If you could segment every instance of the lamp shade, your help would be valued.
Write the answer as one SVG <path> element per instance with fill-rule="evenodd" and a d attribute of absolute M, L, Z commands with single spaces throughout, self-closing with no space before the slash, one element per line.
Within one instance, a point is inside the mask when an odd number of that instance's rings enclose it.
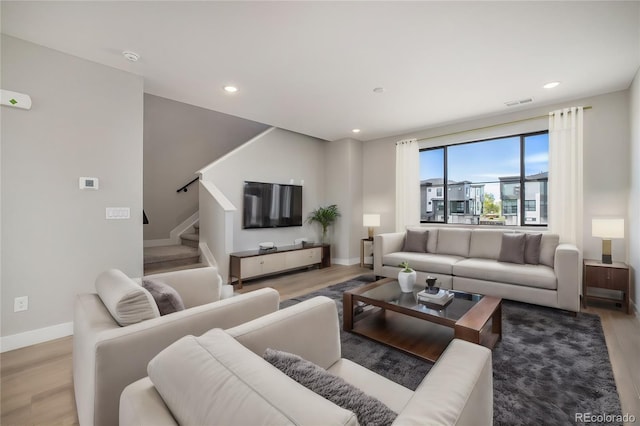
<path fill-rule="evenodd" d="M 363 217 L 363 226 L 368 227 L 379 227 L 380 225 L 380 215 L 378 214 L 364 214 Z"/>
<path fill-rule="evenodd" d="M 624 219 L 597 219 L 593 218 L 592 221 L 592 236 L 596 237 L 600 237 L 605 239 L 624 238 Z"/>

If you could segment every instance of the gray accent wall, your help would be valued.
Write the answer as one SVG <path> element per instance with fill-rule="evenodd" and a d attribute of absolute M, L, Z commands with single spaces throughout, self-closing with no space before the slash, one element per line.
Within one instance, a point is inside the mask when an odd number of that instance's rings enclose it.
<path fill-rule="evenodd" d="M 627 221 L 627 229 L 629 253 L 628 260 L 631 271 L 631 296 L 635 303 L 636 310 L 640 312 L 640 283 L 638 277 L 638 271 L 640 271 L 640 69 L 639 69 L 629 91 L 630 93 L 630 113 L 631 141 L 630 154 L 628 164 L 630 171 L 629 211 Z"/>
<path fill-rule="evenodd" d="M 364 200 L 363 211 L 381 212 L 381 227 L 377 232 L 393 232 L 395 227 L 395 142 L 403 139 L 432 137 L 487 127 L 547 114 L 551 111 L 569 106 L 593 106 L 584 112 L 584 205 L 583 224 L 584 258 L 598 259 L 601 255 L 601 240 L 591 236 L 591 218 L 598 216 L 628 217 L 630 171 L 631 165 L 628 160 L 630 152 L 629 90 L 597 96 L 479 119 L 366 142 L 363 149 L 364 173 L 363 196 Z M 548 120 L 544 118 L 536 121 L 478 131 L 458 134 L 457 138 L 469 140 L 487 138 L 516 134 L 519 127 L 524 132 L 548 129 Z M 618 261 L 627 261 L 626 244 L 624 240 L 613 240 L 613 258 Z"/>
<path fill-rule="evenodd" d="M 143 82 L 141 77 L 3 35 L 2 40 L 2 89 L 30 94 L 34 106 L 28 111 L 1 106 L 2 209 L 1 274 L 1 336 L 6 336 L 71 322 L 73 318 L 73 301 L 77 293 L 94 291 L 94 280 L 102 270 L 116 268 L 133 277 L 142 275 L 143 238 L 142 234 Z M 130 220 L 105 220 L 105 207 L 130 207 Z M 79 190 L 80 176 L 99 177 L 99 190 Z M 14 297 L 29 296 L 29 310 L 13 313 Z"/>
<path fill-rule="evenodd" d="M 144 208 L 150 223 L 144 226 L 144 240 L 168 239 L 170 231 L 193 214 L 198 211 L 198 189 L 197 182 L 188 187 L 188 191 L 177 193 L 176 190 L 196 177 L 195 172 L 267 129 L 267 125 L 145 93 L 144 98 Z"/>

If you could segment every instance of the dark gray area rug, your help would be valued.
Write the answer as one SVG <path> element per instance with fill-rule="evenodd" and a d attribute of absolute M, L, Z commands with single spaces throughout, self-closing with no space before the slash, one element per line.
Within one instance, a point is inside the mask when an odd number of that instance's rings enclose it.
<path fill-rule="evenodd" d="M 493 352 L 494 400 L 494 425 L 550 425 L 583 424 L 576 420 L 576 413 L 586 413 L 612 415 L 621 415 L 620 404 L 600 320 L 597 315 L 579 313 L 575 318 L 565 311 L 504 300 L 503 305 L 503 337 Z M 432 364 L 363 337 L 341 331 L 342 356 L 368 368 L 412 390 L 416 388 L 430 369 Z M 282 308 L 319 295 L 335 299 L 342 325 L 342 295 L 344 291 L 375 281 L 373 275 L 365 275 L 297 298 L 281 302 Z"/>

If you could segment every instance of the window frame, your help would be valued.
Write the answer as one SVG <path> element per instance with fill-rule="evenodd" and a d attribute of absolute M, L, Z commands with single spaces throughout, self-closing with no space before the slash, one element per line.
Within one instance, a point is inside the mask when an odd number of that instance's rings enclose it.
<path fill-rule="evenodd" d="M 528 182 L 545 181 L 542 179 L 526 179 L 525 170 L 525 138 L 543 134 L 549 134 L 548 130 L 537 131 L 482 139 L 458 143 L 454 143 L 426 148 L 421 148 L 419 152 L 443 149 L 443 187 L 442 187 L 444 211 L 443 217 L 445 221 L 430 221 L 420 220 L 420 224 L 450 224 L 447 220 L 449 216 L 449 197 L 448 160 L 448 148 L 452 146 L 457 146 L 519 137 L 520 160 L 519 187 L 518 199 L 520 203 L 519 221 L 519 225 L 504 225 L 510 227 L 534 227 L 547 228 L 549 224 L 533 224 L 525 222 L 526 215 L 525 200 L 525 184 Z M 540 202 L 540 209 L 544 204 L 548 213 L 548 199 L 545 203 Z M 501 214 L 503 214 L 503 206 L 501 206 Z M 548 174 L 546 181 L 548 186 Z"/>

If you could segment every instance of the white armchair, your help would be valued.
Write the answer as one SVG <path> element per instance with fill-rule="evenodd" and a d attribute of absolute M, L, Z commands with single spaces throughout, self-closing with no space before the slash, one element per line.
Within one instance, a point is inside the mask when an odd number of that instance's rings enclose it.
<path fill-rule="evenodd" d="M 98 294 L 79 294 L 76 298 L 74 311 L 73 375 L 78 418 L 81 425 L 118 425 L 119 398 L 122 391 L 127 385 L 147 375 L 147 364 L 155 355 L 175 341 L 186 335 L 199 335 L 213 328 L 229 328 L 278 310 L 280 296 L 276 290 L 267 288 L 221 300 L 223 292 L 222 281 L 215 267 L 207 267 L 152 275 L 145 277 L 160 280 L 172 287 L 178 292 L 185 306 L 185 310 L 146 320 L 123 327 L 118 324 Z M 138 292 L 141 286 L 118 270 L 110 270 L 98 277 L 102 284 L 112 282 L 114 288 L 128 288 Z"/>
<path fill-rule="evenodd" d="M 197 425 L 221 424 L 229 425 L 280 424 L 319 425 L 332 424 L 357 425 L 354 414 L 304 387 L 275 368 L 262 358 L 266 347 L 296 354 L 336 375 L 382 402 L 399 415 L 392 425 L 491 425 L 493 421 L 493 388 L 491 350 L 479 345 L 454 339 L 414 392 L 355 363 L 341 357 L 340 328 L 335 301 L 324 297 L 316 297 L 227 330 L 212 330 L 199 337 L 185 337 L 162 352 L 149 364 L 149 376 L 126 387 L 121 396 L 120 426 Z M 185 359 L 198 361 L 185 363 Z"/>

